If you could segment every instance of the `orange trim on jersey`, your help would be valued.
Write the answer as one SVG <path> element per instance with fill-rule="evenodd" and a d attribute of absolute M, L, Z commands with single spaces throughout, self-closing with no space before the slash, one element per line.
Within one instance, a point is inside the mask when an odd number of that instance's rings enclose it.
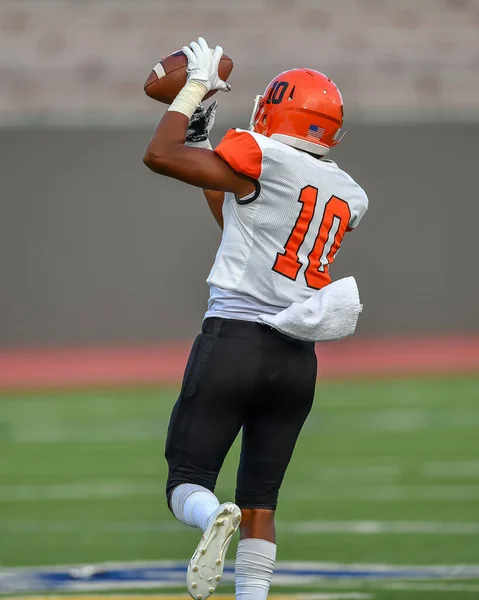
<path fill-rule="evenodd" d="M 237 131 L 231 128 L 226 134 L 216 149 L 215 152 L 236 171 L 256 180 L 260 177 L 262 170 L 262 152 L 260 147 L 257 142 L 251 134 L 245 131 Z"/>

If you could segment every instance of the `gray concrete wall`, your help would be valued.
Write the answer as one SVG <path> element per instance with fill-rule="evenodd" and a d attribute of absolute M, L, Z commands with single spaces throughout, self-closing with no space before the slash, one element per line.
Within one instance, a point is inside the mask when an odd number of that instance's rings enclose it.
<path fill-rule="evenodd" d="M 0 346 L 141 342 L 190 338 L 197 330 L 206 305 L 207 289 L 205 282 L 220 236 L 199 190 L 153 175 L 142 165 L 142 155 L 150 135 L 150 130 L 5 130 L 0 133 L 1 218 L 0 223 Z M 479 125 L 445 125 L 353 126 L 333 157 L 361 183 L 370 196 L 370 210 L 359 228 L 348 237 L 332 270 L 334 278 L 354 273 L 359 283 L 365 308 L 359 327 L 359 335 L 479 331 L 479 298 L 477 232 L 479 225 L 479 203 L 477 196 Z"/>

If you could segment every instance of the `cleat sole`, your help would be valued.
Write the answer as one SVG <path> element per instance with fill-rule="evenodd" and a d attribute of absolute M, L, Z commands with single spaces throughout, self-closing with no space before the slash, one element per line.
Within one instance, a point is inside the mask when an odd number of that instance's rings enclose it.
<path fill-rule="evenodd" d="M 193 555 L 188 567 L 187 580 L 188 591 L 194 600 L 206 600 L 215 590 L 222 576 L 226 553 L 233 536 L 238 529 L 241 519 L 241 511 L 237 506 L 231 503 L 227 503 L 219 506 L 212 521 L 202 537 L 199 546 Z M 195 578 L 193 582 L 193 572 Z"/>

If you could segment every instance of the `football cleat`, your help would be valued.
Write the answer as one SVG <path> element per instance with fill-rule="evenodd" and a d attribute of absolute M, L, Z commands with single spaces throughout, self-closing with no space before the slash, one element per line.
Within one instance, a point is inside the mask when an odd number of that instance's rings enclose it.
<path fill-rule="evenodd" d="M 212 517 L 209 525 L 202 537 L 199 544 L 188 565 L 187 578 L 187 586 L 190 596 L 196 600 L 206 600 L 215 590 L 222 577 L 226 553 L 233 536 L 238 529 L 241 519 L 241 510 L 233 503 L 224 503 L 219 506 Z"/>
<path fill-rule="evenodd" d="M 293 69 L 279 74 L 266 88 L 264 95 L 256 97 L 249 129 L 256 132 L 301 150 L 317 155 L 323 156 L 342 140 L 341 129 L 343 122 L 343 102 L 341 94 L 335 83 L 327 76 L 317 71 L 309 69 Z"/>

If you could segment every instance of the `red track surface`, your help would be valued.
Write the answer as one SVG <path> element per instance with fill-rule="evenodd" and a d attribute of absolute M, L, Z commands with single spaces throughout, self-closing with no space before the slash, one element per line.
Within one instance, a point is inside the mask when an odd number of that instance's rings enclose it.
<path fill-rule="evenodd" d="M 52 349 L 8 351 L 0 352 L 0 389 L 60 388 L 86 386 L 148 385 L 167 384 L 177 384 L 181 379 L 191 344 L 169 344 L 164 346 L 117 348 Z M 350 340 L 318 345 L 319 369 L 319 378 L 324 379 L 351 377 L 374 377 L 479 373 L 479 335 L 443 337 L 439 338 Z"/>

